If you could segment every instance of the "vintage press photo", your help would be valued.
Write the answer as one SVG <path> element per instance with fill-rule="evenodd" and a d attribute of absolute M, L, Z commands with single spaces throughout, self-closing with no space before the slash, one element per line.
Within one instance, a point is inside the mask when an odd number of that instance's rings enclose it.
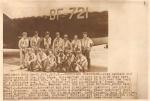
<path fill-rule="evenodd" d="M 4 0 L 3 5 L 3 100 L 38 100 L 61 99 L 132 99 L 147 98 L 147 68 L 145 64 L 147 58 L 143 54 L 146 50 L 138 50 L 142 51 L 140 56 L 143 61 L 139 65 L 145 66 L 145 68 L 136 66 L 141 62 L 133 58 L 139 58 L 139 54 L 134 54 L 134 48 L 137 49 L 141 48 L 139 44 L 143 44 L 138 41 L 139 36 L 136 36 L 138 32 L 142 32 L 146 33 L 146 10 L 145 6 L 147 2 L 137 1 L 136 2 L 128 0 L 128 2 L 119 1 L 87 0 L 88 1 L 80 0 L 75 1 L 73 0 L 68 1 L 54 0 L 47 1 L 37 0 L 33 0 L 29 1 L 21 0 L 10 1 Z M 146 48 L 145 33 L 140 39 L 145 41 L 144 42 Z M 136 10 L 142 11 L 141 16 L 137 17 L 138 13 Z M 142 84 L 144 84 L 143 91 L 141 90 Z M 136 11 L 137 15 L 132 14 Z M 139 23 L 142 23 L 140 27 Z M 136 28 L 138 30 L 132 30 Z M 127 9 L 130 8 L 130 11 Z"/>

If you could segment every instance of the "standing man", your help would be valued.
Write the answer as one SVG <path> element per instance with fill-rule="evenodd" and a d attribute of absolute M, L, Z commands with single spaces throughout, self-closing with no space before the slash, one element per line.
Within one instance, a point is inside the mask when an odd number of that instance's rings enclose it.
<path fill-rule="evenodd" d="M 51 47 L 51 40 L 52 40 L 50 36 L 50 33 L 48 31 L 45 33 L 44 42 L 44 48 L 46 49 L 50 49 Z"/>
<path fill-rule="evenodd" d="M 67 51 L 72 49 L 72 47 L 71 43 L 68 38 L 68 35 L 66 34 L 64 35 L 63 44 L 63 48 L 65 55 L 67 52 Z"/>
<path fill-rule="evenodd" d="M 78 35 L 74 35 L 74 38 L 72 42 L 72 50 L 75 55 L 76 55 L 78 49 L 79 50 L 81 51 L 81 42 L 78 38 Z"/>
<path fill-rule="evenodd" d="M 83 38 L 81 42 L 82 47 L 82 51 L 83 55 L 87 58 L 88 64 L 88 70 L 90 67 L 90 54 L 91 48 L 94 44 L 92 40 L 87 36 L 87 32 L 83 32 Z"/>
<path fill-rule="evenodd" d="M 22 35 L 22 37 L 19 41 L 18 46 L 20 50 L 20 69 L 24 68 L 24 62 L 26 50 L 29 46 L 29 39 L 27 37 L 27 32 L 23 32 Z"/>
<path fill-rule="evenodd" d="M 31 48 L 33 48 L 35 52 L 36 54 L 37 52 L 37 51 L 40 46 L 40 36 L 39 38 L 38 33 L 39 32 L 35 31 L 34 36 L 31 38 L 30 42 Z"/>
<path fill-rule="evenodd" d="M 52 48 L 55 56 L 56 55 L 57 55 L 60 49 L 61 51 L 63 48 L 63 40 L 60 36 L 60 33 L 58 32 L 56 32 L 56 38 L 54 39 Z"/>
<path fill-rule="evenodd" d="M 52 40 L 49 34 L 51 34 L 47 31 L 45 34 L 44 41 L 43 39 L 44 43 L 43 41 L 44 47 L 46 53 L 47 55 L 50 48 L 51 50 L 51 42 Z"/>

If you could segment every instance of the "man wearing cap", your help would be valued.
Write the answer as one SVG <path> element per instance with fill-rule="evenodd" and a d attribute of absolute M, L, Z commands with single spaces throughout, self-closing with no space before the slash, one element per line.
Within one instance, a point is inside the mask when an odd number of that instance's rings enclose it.
<path fill-rule="evenodd" d="M 78 38 L 78 35 L 74 35 L 74 39 L 72 41 L 72 50 L 75 55 L 76 55 L 77 50 L 80 50 L 81 52 L 81 42 Z"/>
<path fill-rule="evenodd" d="M 30 42 L 31 48 L 33 48 L 37 54 L 37 51 L 40 45 L 40 36 L 39 38 L 38 33 L 39 32 L 35 31 L 34 35 L 31 39 Z"/>
<path fill-rule="evenodd" d="M 20 50 L 20 66 L 21 64 L 20 69 L 24 68 L 23 64 L 24 62 L 25 56 L 25 52 L 26 50 L 29 46 L 29 39 L 27 37 L 27 32 L 23 32 L 22 35 L 22 37 L 19 41 L 18 46 Z"/>
<path fill-rule="evenodd" d="M 83 39 L 81 41 L 82 51 L 83 55 L 87 58 L 88 62 L 88 70 L 90 67 L 90 54 L 91 48 L 94 44 L 92 40 L 87 36 L 87 32 L 83 32 Z"/>
<path fill-rule="evenodd" d="M 67 52 L 67 51 L 72 49 L 72 47 L 71 43 L 68 38 L 68 35 L 66 34 L 64 35 L 63 44 L 63 48 L 65 55 Z"/>
<path fill-rule="evenodd" d="M 52 48 L 55 55 L 57 55 L 59 50 L 62 49 L 63 49 L 63 40 L 60 36 L 60 33 L 58 32 L 56 32 L 56 37 L 53 42 Z"/>

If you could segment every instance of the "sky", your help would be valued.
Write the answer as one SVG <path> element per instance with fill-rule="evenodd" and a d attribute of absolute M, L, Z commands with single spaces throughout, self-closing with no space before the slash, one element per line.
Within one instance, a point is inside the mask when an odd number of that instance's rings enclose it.
<path fill-rule="evenodd" d="M 61 12 L 63 13 L 67 13 L 69 8 L 72 7 L 88 7 L 88 10 L 91 11 L 106 11 L 108 9 L 108 5 L 106 4 L 109 4 L 105 1 L 99 0 L 3 0 L 2 7 L 3 5 L 3 13 L 4 13 L 11 18 L 18 18 L 27 17 L 36 16 L 49 15 L 50 13 L 50 9 L 55 9 L 62 8 L 65 9 Z"/>

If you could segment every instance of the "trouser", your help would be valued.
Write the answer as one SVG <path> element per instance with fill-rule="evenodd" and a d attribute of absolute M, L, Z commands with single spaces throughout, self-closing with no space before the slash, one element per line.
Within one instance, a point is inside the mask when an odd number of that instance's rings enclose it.
<path fill-rule="evenodd" d="M 20 50 L 20 63 L 21 67 L 19 68 L 23 68 L 25 56 L 25 51 L 21 49 Z"/>
<path fill-rule="evenodd" d="M 38 52 L 38 49 L 40 48 L 33 48 L 35 54 L 39 53 Z"/>
<path fill-rule="evenodd" d="M 50 64 L 46 66 L 44 71 L 47 72 L 52 72 L 56 71 L 56 68 L 57 64 L 55 63 L 51 64 Z"/>
<path fill-rule="evenodd" d="M 28 65 L 28 70 L 31 71 L 39 71 L 40 69 L 40 67 L 41 66 L 37 65 L 37 61 L 33 61 L 35 62 L 30 62 L 32 63 Z"/>
<path fill-rule="evenodd" d="M 51 48 L 47 49 L 44 49 L 44 52 L 47 54 L 45 55 L 49 55 L 49 50 L 51 50 Z"/>
<path fill-rule="evenodd" d="M 55 56 L 58 55 L 59 49 L 54 49 L 53 52 Z"/>
<path fill-rule="evenodd" d="M 85 57 L 87 58 L 88 64 L 88 69 L 90 69 L 91 62 L 90 57 L 90 50 L 83 50 L 82 52 Z"/>

